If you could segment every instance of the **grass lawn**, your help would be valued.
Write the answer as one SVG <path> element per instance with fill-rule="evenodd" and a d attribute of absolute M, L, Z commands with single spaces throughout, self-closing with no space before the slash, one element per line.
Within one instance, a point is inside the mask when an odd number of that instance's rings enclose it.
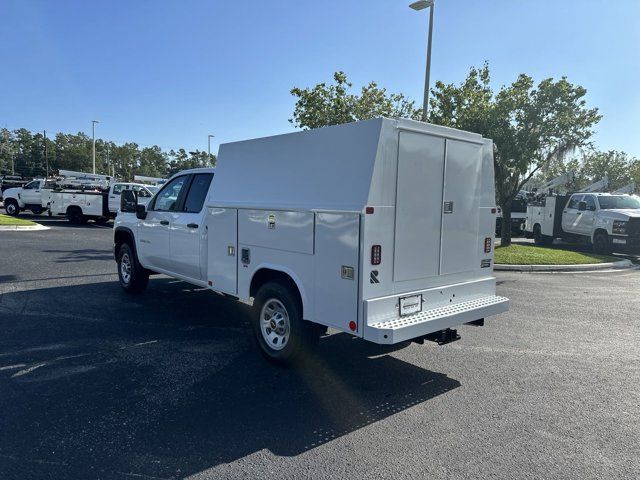
<path fill-rule="evenodd" d="M 37 224 L 34 222 L 18 218 L 0 214 L 0 226 L 34 226 Z"/>
<path fill-rule="evenodd" d="M 495 264 L 528 265 L 568 265 L 591 264 L 610 262 L 621 260 L 614 257 L 587 252 L 579 252 L 554 248 L 512 244 L 507 247 L 496 247 L 494 260 Z"/>

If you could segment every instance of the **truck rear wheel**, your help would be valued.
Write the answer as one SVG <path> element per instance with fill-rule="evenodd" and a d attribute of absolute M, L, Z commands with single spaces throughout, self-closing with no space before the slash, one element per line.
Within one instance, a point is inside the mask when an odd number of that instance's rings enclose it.
<path fill-rule="evenodd" d="M 542 234 L 540 225 L 536 224 L 534 227 L 534 242 L 536 246 L 547 246 L 552 244 L 553 238 Z"/>
<path fill-rule="evenodd" d="M 16 201 L 12 199 L 7 199 L 4 203 L 6 213 L 11 216 L 18 216 L 20 212 L 20 209 Z"/>
<path fill-rule="evenodd" d="M 87 222 L 87 220 L 83 214 L 81 209 L 78 207 L 70 207 L 67 211 L 67 216 L 68 220 L 71 224 L 78 225 L 83 224 Z"/>
<path fill-rule="evenodd" d="M 36 215 L 40 215 L 43 211 L 43 209 L 42 207 L 34 206 L 35 207 L 31 208 L 32 213 Z"/>
<path fill-rule="evenodd" d="M 595 235 L 593 241 L 593 249 L 595 253 L 604 254 L 611 253 L 612 249 L 611 247 L 611 243 L 609 239 L 608 234 L 602 231 L 598 231 Z"/>
<path fill-rule="evenodd" d="M 315 341 L 319 338 L 318 329 L 314 329 L 312 324 L 305 322 L 302 317 L 302 307 L 299 300 L 288 287 L 276 282 L 269 282 L 261 287 L 255 297 L 254 304 L 253 326 L 256 340 L 262 354 L 272 363 L 283 366 L 291 364 L 294 360 L 302 357 L 309 352 Z"/>
<path fill-rule="evenodd" d="M 128 293 L 142 293 L 146 288 L 148 284 L 149 276 L 148 272 L 139 264 L 131 246 L 127 242 L 119 246 L 117 260 L 119 281 L 122 288 Z"/>

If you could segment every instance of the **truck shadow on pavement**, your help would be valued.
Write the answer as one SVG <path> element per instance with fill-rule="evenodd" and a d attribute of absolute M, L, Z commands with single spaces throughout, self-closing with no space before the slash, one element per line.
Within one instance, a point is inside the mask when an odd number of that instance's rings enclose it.
<path fill-rule="evenodd" d="M 98 261 L 103 260 L 110 261 L 114 261 L 114 256 L 111 250 L 97 249 L 79 249 L 75 250 L 43 250 L 44 253 L 54 253 L 65 254 L 65 255 L 56 257 L 55 263 L 79 262 L 92 260 L 93 261 Z"/>
<path fill-rule="evenodd" d="M 262 359 L 253 343 L 247 306 L 172 279 L 153 279 L 145 296 L 126 296 L 114 281 L 8 293 L 0 298 L 0 401 L 0 478 L 96 478 L 121 478 L 123 474 L 167 478 L 182 478 L 266 449 L 279 456 L 296 456 L 461 386 L 456 380 L 386 355 L 376 346 L 344 334 L 327 335 L 306 361 L 291 369 L 275 368 Z"/>

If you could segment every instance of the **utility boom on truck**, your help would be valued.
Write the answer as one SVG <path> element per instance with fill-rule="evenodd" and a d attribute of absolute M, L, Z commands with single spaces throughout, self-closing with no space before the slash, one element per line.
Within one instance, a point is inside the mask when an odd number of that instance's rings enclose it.
<path fill-rule="evenodd" d="M 184 171 L 174 175 L 144 208 L 126 194 L 114 227 L 114 246 L 121 286 L 128 292 L 141 292 L 146 287 L 150 273 L 161 273 L 240 299 L 254 299 L 253 325 L 257 342 L 267 359 L 284 364 L 299 355 L 329 327 L 381 344 L 430 339 L 445 343 L 459 338 L 454 327 L 467 323 L 483 324 L 485 318 L 508 310 L 508 299 L 496 296 L 493 272 L 493 233 L 496 215 L 492 142 L 472 133 L 406 120 L 378 119 L 222 145 L 217 168 Z"/>

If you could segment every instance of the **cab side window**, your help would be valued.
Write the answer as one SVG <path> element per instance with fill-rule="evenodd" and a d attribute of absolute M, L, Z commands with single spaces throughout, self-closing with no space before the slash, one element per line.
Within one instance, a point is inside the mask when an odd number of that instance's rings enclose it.
<path fill-rule="evenodd" d="M 173 211 L 178 210 L 179 198 L 188 177 L 188 175 L 184 175 L 174 179 L 165 185 L 162 189 L 156 196 L 153 201 L 153 205 L 151 205 L 150 210 L 161 211 Z"/>
<path fill-rule="evenodd" d="M 595 200 L 593 196 L 588 195 L 584 197 L 584 200 L 586 204 L 586 210 L 589 211 L 595 211 L 596 207 Z"/>
<path fill-rule="evenodd" d="M 39 188 L 39 182 L 37 181 L 33 181 L 35 182 L 31 182 L 24 186 L 23 189 L 34 189 L 34 190 Z"/>
<path fill-rule="evenodd" d="M 120 184 L 115 184 L 113 188 L 113 194 L 121 194 L 121 193 L 123 189 L 124 185 Z"/>
<path fill-rule="evenodd" d="M 579 206 L 579 202 L 582 200 L 583 196 L 581 195 L 574 195 L 571 199 L 569 203 L 567 208 L 570 209 L 575 209 L 577 210 Z"/>
<path fill-rule="evenodd" d="M 184 208 L 184 212 L 197 213 L 201 211 L 213 176 L 210 172 L 205 174 L 195 174 L 190 186 L 186 199 Z"/>

